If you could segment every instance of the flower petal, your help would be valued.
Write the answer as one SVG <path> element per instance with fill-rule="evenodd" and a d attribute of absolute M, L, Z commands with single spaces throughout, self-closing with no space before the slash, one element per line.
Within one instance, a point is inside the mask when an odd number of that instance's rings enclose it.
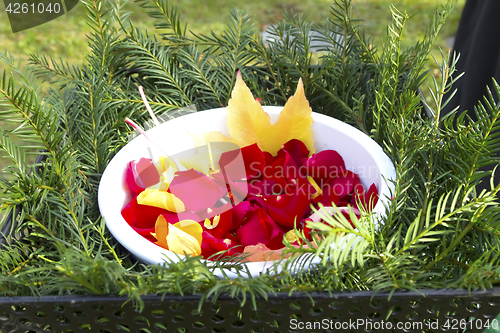
<path fill-rule="evenodd" d="M 203 237 L 203 241 L 201 245 L 202 253 L 203 258 L 207 259 L 211 256 L 210 260 L 216 260 L 226 256 L 231 256 L 242 252 L 242 248 L 238 242 L 232 237 L 226 237 L 221 239 L 213 237 L 209 232 L 204 231 L 202 235 Z M 215 254 L 221 252 L 222 253 L 214 257 Z"/>
<path fill-rule="evenodd" d="M 266 202 L 269 213 L 276 223 L 286 227 L 293 227 L 295 222 L 301 221 L 304 215 L 310 208 L 310 200 L 309 187 L 304 183 L 300 182 L 298 187 L 288 186 L 282 194 L 268 197 Z"/>
<path fill-rule="evenodd" d="M 125 220 L 130 226 L 142 229 L 147 229 L 154 228 L 157 219 L 159 215 L 164 214 L 169 212 L 164 209 L 151 206 L 143 205 L 138 204 L 137 198 L 135 198 L 127 204 L 122 210 L 121 214 Z"/>
<path fill-rule="evenodd" d="M 174 224 L 174 226 L 178 228 L 184 232 L 192 236 L 196 239 L 199 244 L 201 244 L 202 240 L 202 235 L 203 229 L 199 223 L 193 220 L 183 220 Z"/>
<path fill-rule="evenodd" d="M 257 144 L 253 144 L 237 150 L 230 151 L 222 154 L 219 161 L 219 165 L 229 178 L 234 181 L 249 180 L 261 176 L 265 163 L 265 158 L 264 154 Z"/>
<path fill-rule="evenodd" d="M 307 175 L 313 177 L 316 182 L 321 186 L 326 183 L 330 179 L 337 176 L 337 175 L 345 170 L 345 164 L 343 159 L 336 151 L 332 150 L 325 150 L 313 155 L 304 163 L 305 167 L 306 167 Z"/>
<path fill-rule="evenodd" d="M 155 189 L 146 189 L 138 195 L 137 199 L 138 205 L 144 205 L 156 207 L 160 208 L 165 209 L 172 212 L 177 212 L 177 213 L 185 211 L 185 207 L 183 202 L 177 197 L 173 194 L 166 191 Z"/>
<path fill-rule="evenodd" d="M 216 215 L 209 220 L 212 221 L 218 216 L 218 224 L 212 229 L 208 230 L 208 232 L 217 238 L 220 238 L 233 228 L 232 216 L 232 212 L 233 211 L 229 210 L 219 215 Z"/>
<path fill-rule="evenodd" d="M 264 208 L 259 208 L 250 212 L 248 218 L 247 222 L 237 229 L 236 234 L 237 239 L 243 246 L 256 245 L 261 242 L 271 249 L 275 249 L 283 247 L 283 243 L 282 242 L 284 233 L 268 214 Z"/>
<path fill-rule="evenodd" d="M 281 259 L 283 253 L 283 249 L 273 250 L 269 249 L 265 244 L 259 243 L 260 244 L 246 246 L 243 251 L 244 253 L 248 254 L 244 261 L 245 262 L 261 262 L 268 261 L 277 260 Z"/>
<path fill-rule="evenodd" d="M 143 158 L 138 159 L 140 160 L 134 160 L 129 162 L 126 167 L 124 181 L 126 188 L 134 198 L 146 188 L 153 185 L 157 184 L 160 180 L 160 176 L 157 169 L 153 163 L 151 159 Z"/>
<path fill-rule="evenodd" d="M 177 254 L 197 256 L 201 254 L 201 232 L 199 239 L 190 234 L 179 228 L 175 225 L 169 225 L 168 230 L 168 234 L 166 237 L 166 242 L 167 240 L 169 250 Z M 201 229 L 201 227 L 197 222 L 191 221 L 196 225 Z"/>
<path fill-rule="evenodd" d="M 158 183 L 160 179 L 160 174 L 159 176 L 158 170 L 154 164 L 153 164 L 151 159 L 143 158 L 138 159 L 140 160 L 132 161 L 131 166 L 135 181 L 138 186 L 145 188 L 152 186 Z"/>
<path fill-rule="evenodd" d="M 154 236 L 157 240 L 156 244 L 168 250 L 169 248 L 167 240 L 167 237 L 169 233 L 169 229 L 170 225 L 162 215 L 159 215 L 157 219 L 155 226 L 155 234 Z"/>
<path fill-rule="evenodd" d="M 293 139 L 284 144 L 284 145 L 282 149 L 289 153 L 292 158 L 299 167 L 308 159 L 310 153 L 305 144 L 301 141 L 296 139 Z"/>
<path fill-rule="evenodd" d="M 359 182 L 359 177 L 356 173 L 346 170 L 340 173 L 339 173 L 337 177 L 332 180 L 327 184 L 325 186 L 331 187 L 331 190 L 340 198 L 352 193 L 354 188 L 354 184 Z"/>
<path fill-rule="evenodd" d="M 175 177 L 171 183 L 169 188 L 171 193 L 182 201 L 186 210 L 195 212 L 207 209 L 207 207 L 213 207 L 215 204 L 222 196 L 219 185 L 218 185 L 206 175 L 196 170 L 190 169 L 191 170 L 177 172 Z"/>

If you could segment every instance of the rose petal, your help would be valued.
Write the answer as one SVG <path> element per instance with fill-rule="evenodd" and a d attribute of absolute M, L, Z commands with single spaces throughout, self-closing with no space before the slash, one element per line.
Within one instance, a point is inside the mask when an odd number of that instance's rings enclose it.
<path fill-rule="evenodd" d="M 257 144 L 253 144 L 237 150 L 230 151 L 222 154 L 219 163 L 221 170 L 226 173 L 229 178 L 234 181 L 248 180 L 261 177 L 262 172 L 265 165 L 265 158 L 264 154 Z"/>
<path fill-rule="evenodd" d="M 345 164 L 343 159 L 336 151 L 332 150 L 325 150 L 313 155 L 303 164 L 306 168 L 307 175 L 313 177 L 316 182 L 321 186 L 326 183 L 330 179 L 337 176 L 341 172 L 345 171 Z"/>
<path fill-rule="evenodd" d="M 209 232 L 212 235 L 217 238 L 220 238 L 233 228 L 232 216 L 232 212 L 233 211 L 229 210 L 219 215 L 217 215 L 208 220 L 213 224 L 214 220 L 215 219 L 219 220 L 218 221 L 217 225 L 213 228 L 208 230 L 207 231 L 205 227 L 204 230 Z"/>
<path fill-rule="evenodd" d="M 228 256 L 232 256 L 238 253 L 241 253 L 242 249 L 239 243 L 234 240 L 234 237 L 221 239 L 216 238 L 209 233 L 204 231 L 202 235 L 203 237 L 203 241 L 201 245 L 202 254 L 203 258 L 212 260 L 216 260 Z M 223 250 L 224 252 L 217 255 L 218 256 L 212 257 L 217 253 L 222 252 Z"/>
<path fill-rule="evenodd" d="M 130 164 L 136 184 L 140 187 L 146 188 L 154 185 L 158 183 L 160 179 L 160 175 L 155 165 L 153 164 L 151 159 L 144 158 L 140 158 L 139 160 L 132 161 Z"/>
<path fill-rule="evenodd" d="M 166 238 L 168 245 L 169 250 L 177 254 L 197 256 L 201 254 L 201 227 L 197 222 L 191 221 L 193 224 L 192 225 L 198 226 L 200 231 L 200 237 L 198 238 L 188 233 L 175 225 L 169 225 L 168 230 L 168 234 Z M 200 242 L 197 240 L 200 239 Z M 188 230 L 191 231 L 191 229 Z"/>
<path fill-rule="evenodd" d="M 254 245 L 246 246 L 242 252 L 250 254 L 245 258 L 244 262 L 257 262 L 277 260 L 281 259 L 283 251 L 283 249 L 273 250 L 269 249 L 266 245 L 261 243 Z"/>
<path fill-rule="evenodd" d="M 194 237 L 199 244 L 201 244 L 202 240 L 202 235 L 203 229 L 200 225 L 200 224 L 193 220 L 182 220 L 178 222 L 173 225 L 178 228 L 180 230 Z"/>
<path fill-rule="evenodd" d="M 155 226 L 155 235 L 154 235 L 157 240 L 156 244 L 168 250 L 169 248 L 167 238 L 170 229 L 169 228 L 170 224 L 166 221 L 165 217 L 164 217 L 160 215 L 157 219 Z"/>
<path fill-rule="evenodd" d="M 239 242 L 244 246 L 255 245 L 261 242 L 271 249 L 275 249 L 283 247 L 282 241 L 284 233 L 267 213 L 264 208 L 259 208 L 249 213 L 248 219 L 246 223 L 236 230 L 236 236 Z"/>
<path fill-rule="evenodd" d="M 219 186 L 214 181 L 204 174 L 195 170 L 191 169 L 189 170 L 176 172 L 176 176 L 171 183 L 169 188 L 170 192 L 182 201 L 186 210 L 195 212 L 206 209 L 215 205 L 216 202 L 222 197 Z"/>
<path fill-rule="evenodd" d="M 183 212 L 185 209 L 183 202 L 177 197 L 171 193 L 162 190 L 154 189 L 146 189 L 137 196 L 137 201 L 139 205 L 145 205 L 165 209 L 172 212 Z"/>
<path fill-rule="evenodd" d="M 199 221 L 203 221 L 208 218 L 209 219 L 210 219 L 218 215 L 220 215 L 227 211 L 230 211 L 233 207 L 233 205 L 229 202 L 220 206 L 216 206 L 205 209 L 197 212 L 197 214 L 199 217 Z"/>
<path fill-rule="evenodd" d="M 168 211 L 164 209 L 159 208 L 145 205 L 139 205 L 136 198 L 135 198 L 127 204 L 122 210 L 121 214 L 125 220 L 130 226 L 142 229 L 147 229 L 154 228 L 157 219 L 159 215 L 168 213 Z"/>
<path fill-rule="evenodd" d="M 308 183 L 299 179 L 297 186 L 287 186 L 283 194 L 267 197 L 266 203 L 270 215 L 274 220 L 277 223 L 286 227 L 293 227 L 295 222 L 299 222 L 310 208 L 310 196 Z"/>
<path fill-rule="evenodd" d="M 140 193 L 146 188 L 153 185 L 157 184 L 160 180 L 160 176 L 157 169 L 153 164 L 151 159 L 143 158 L 138 159 L 140 160 L 134 160 L 129 162 L 126 167 L 124 181 L 127 191 L 132 195 L 130 196 L 136 197 Z"/>
<path fill-rule="evenodd" d="M 258 195 L 267 196 L 271 195 L 274 193 L 273 189 L 281 192 L 281 187 L 273 180 L 269 179 L 265 179 L 263 180 L 255 180 L 250 182 L 248 186 L 248 196 L 250 197 Z"/>
<path fill-rule="evenodd" d="M 352 193 L 354 188 L 354 184 L 359 182 L 359 177 L 356 173 L 346 170 L 338 174 L 338 176 L 326 184 L 324 185 L 331 187 L 334 193 L 340 198 Z"/>
<path fill-rule="evenodd" d="M 284 144 L 283 149 L 284 150 L 289 153 L 292 158 L 299 167 L 308 159 L 310 153 L 305 144 L 301 141 L 296 139 L 293 139 Z"/>
<path fill-rule="evenodd" d="M 372 184 L 366 193 L 363 197 L 363 204 L 365 209 L 369 212 L 373 210 L 377 203 L 379 198 L 378 190 L 375 185 L 376 184 Z"/>

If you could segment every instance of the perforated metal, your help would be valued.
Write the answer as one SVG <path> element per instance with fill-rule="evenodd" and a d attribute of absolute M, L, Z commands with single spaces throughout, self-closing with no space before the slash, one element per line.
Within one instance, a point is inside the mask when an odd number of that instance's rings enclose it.
<path fill-rule="evenodd" d="M 142 312 L 135 311 L 131 302 L 125 303 L 126 298 L 85 296 L 79 297 L 46 297 L 36 300 L 31 297 L 0 298 L 0 331 L 4 333 L 27 332 L 88 332 L 111 333 L 124 331 L 141 333 L 166 332 L 333 332 L 396 332 L 426 332 L 439 331 L 464 332 L 462 323 L 466 323 L 468 332 L 483 332 L 486 321 L 494 319 L 500 312 L 500 287 L 472 293 L 454 290 L 422 290 L 423 295 L 413 292 L 395 292 L 389 302 L 387 293 L 379 293 L 374 296 L 372 292 L 313 293 L 309 296 L 304 294 L 284 294 L 270 295 L 268 300 L 258 299 L 257 310 L 252 309 L 249 301 L 241 308 L 238 302 L 228 297 L 221 297 L 215 304 L 207 301 L 202 305 L 202 312 L 197 312 L 200 296 L 168 296 L 162 300 L 160 296 L 144 296 L 145 307 Z M 409 330 L 386 330 L 388 321 L 395 329 L 398 322 Z M 353 326 L 353 322 L 360 323 L 363 319 L 363 325 Z"/>

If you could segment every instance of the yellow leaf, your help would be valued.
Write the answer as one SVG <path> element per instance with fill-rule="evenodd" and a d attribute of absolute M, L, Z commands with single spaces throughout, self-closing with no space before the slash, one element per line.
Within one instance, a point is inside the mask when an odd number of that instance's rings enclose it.
<path fill-rule="evenodd" d="M 138 195 L 137 200 L 138 204 L 152 206 L 165 209 L 169 211 L 179 213 L 185 211 L 185 207 L 182 201 L 172 194 L 168 192 L 162 190 L 154 189 L 146 189 Z"/>
<path fill-rule="evenodd" d="M 302 80 L 299 80 L 295 94 L 286 103 L 275 124 L 271 124 L 270 117 L 263 109 L 259 102 L 255 100 L 250 90 L 243 81 L 240 73 L 238 73 L 236 83 L 226 110 L 228 118 L 227 123 L 231 138 L 228 138 L 219 132 L 210 132 L 203 135 L 192 135 L 195 145 L 199 145 L 216 141 L 236 143 L 239 147 L 243 147 L 257 143 L 259 148 L 274 155 L 279 151 L 286 142 L 293 139 L 297 139 L 303 142 L 309 150 L 311 154 L 315 152 L 312 129 L 311 128 L 313 122 L 311 109 L 305 95 Z"/>
<path fill-rule="evenodd" d="M 273 125 L 277 126 L 276 131 L 288 134 L 281 145 L 293 139 L 297 139 L 303 142 L 309 150 L 311 154 L 315 152 L 312 129 L 311 129 L 313 121 L 312 116 L 312 111 L 305 96 L 302 80 L 300 79 L 295 93 L 287 102 L 284 108 L 280 113 L 277 122 Z M 273 147 L 277 152 L 280 148 Z M 270 151 L 274 155 L 275 153 Z"/>
<path fill-rule="evenodd" d="M 231 98 L 226 109 L 228 118 L 227 122 L 230 134 L 235 143 L 242 147 L 257 143 L 261 149 L 264 149 L 262 139 L 271 135 L 272 127 L 269 116 L 263 109 L 260 103 L 255 100 L 250 90 L 246 85 L 243 80 L 240 73 L 238 73 L 236 83 L 231 95 Z"/>

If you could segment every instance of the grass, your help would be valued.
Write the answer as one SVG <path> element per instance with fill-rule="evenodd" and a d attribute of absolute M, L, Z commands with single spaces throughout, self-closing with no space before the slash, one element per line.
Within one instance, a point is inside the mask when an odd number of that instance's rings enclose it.
<path fill-rule="evenodd" d="M 86 13 L 83 5 L 79 4 L 67 14 L 57 19 L 32 29 L 14 34 L 11 31 L 3 2 L 0 1 L 0 49 L 5 48 L 22 61 L 26 62 L 30 54 L 39 53 L 50 55 L 57 59 L 62 59 L 70 64 L 78 65 L 84 61 L 84 57 L 88 50 L 86 36 L 91 31 L 86 22 Z M 328 0 L 210 0 L 203 1 L 194 0 L 175 0 L 171 2 L 178 5 L 182 20 L 189 23 L 188 28 L 197 33 L 207 33 L 212 30 L 218 32 L 222 31 L 229 19 L 229 11 L 234 7 L 247 9 L 258 29 L 264 31 L 267 25 L 277 23 L 282 13 L 292 11 L 309 15 L 309 19 L 318 23 L 324 22 L 328 17 L 332 2 Z M 374 37 L 374 44 L 379 43 L 380 37 L 385 35 L 387 24 L 391 19 L 390 4 L 412 16 L 407 25 L 404 46 L 410 46 L 423 37 L 436 7 L 440 0 L 353 0 L 353 17 L 365 20 L 366 34 Z M 458 5 L 441 32 L 432 52 L 436 57 L 440 57 L 440 48 L 445 52 L 450 48 L 445 40 L 455 34 L 465 0 L 458 0 Z M 128 10 L 132 12 L 130 18 L 137 27 L 153 30 L 153 22 L 136 3 L 128 3 Z M 0 170 L 9 163 L 6 159 L 0 159 Z M 3 128 L 9 128 L 9 124 L 0 123 Z M 6 66 L 0 63 L 0 71 Z M 34 161 L 35 155 L 29 160 Z M 0 172 L 0 177 L 6 175 Z M 428 67 L 433 68 L 432 62 Z M 433 73 L 437 76 L 437 70 Z"/>

